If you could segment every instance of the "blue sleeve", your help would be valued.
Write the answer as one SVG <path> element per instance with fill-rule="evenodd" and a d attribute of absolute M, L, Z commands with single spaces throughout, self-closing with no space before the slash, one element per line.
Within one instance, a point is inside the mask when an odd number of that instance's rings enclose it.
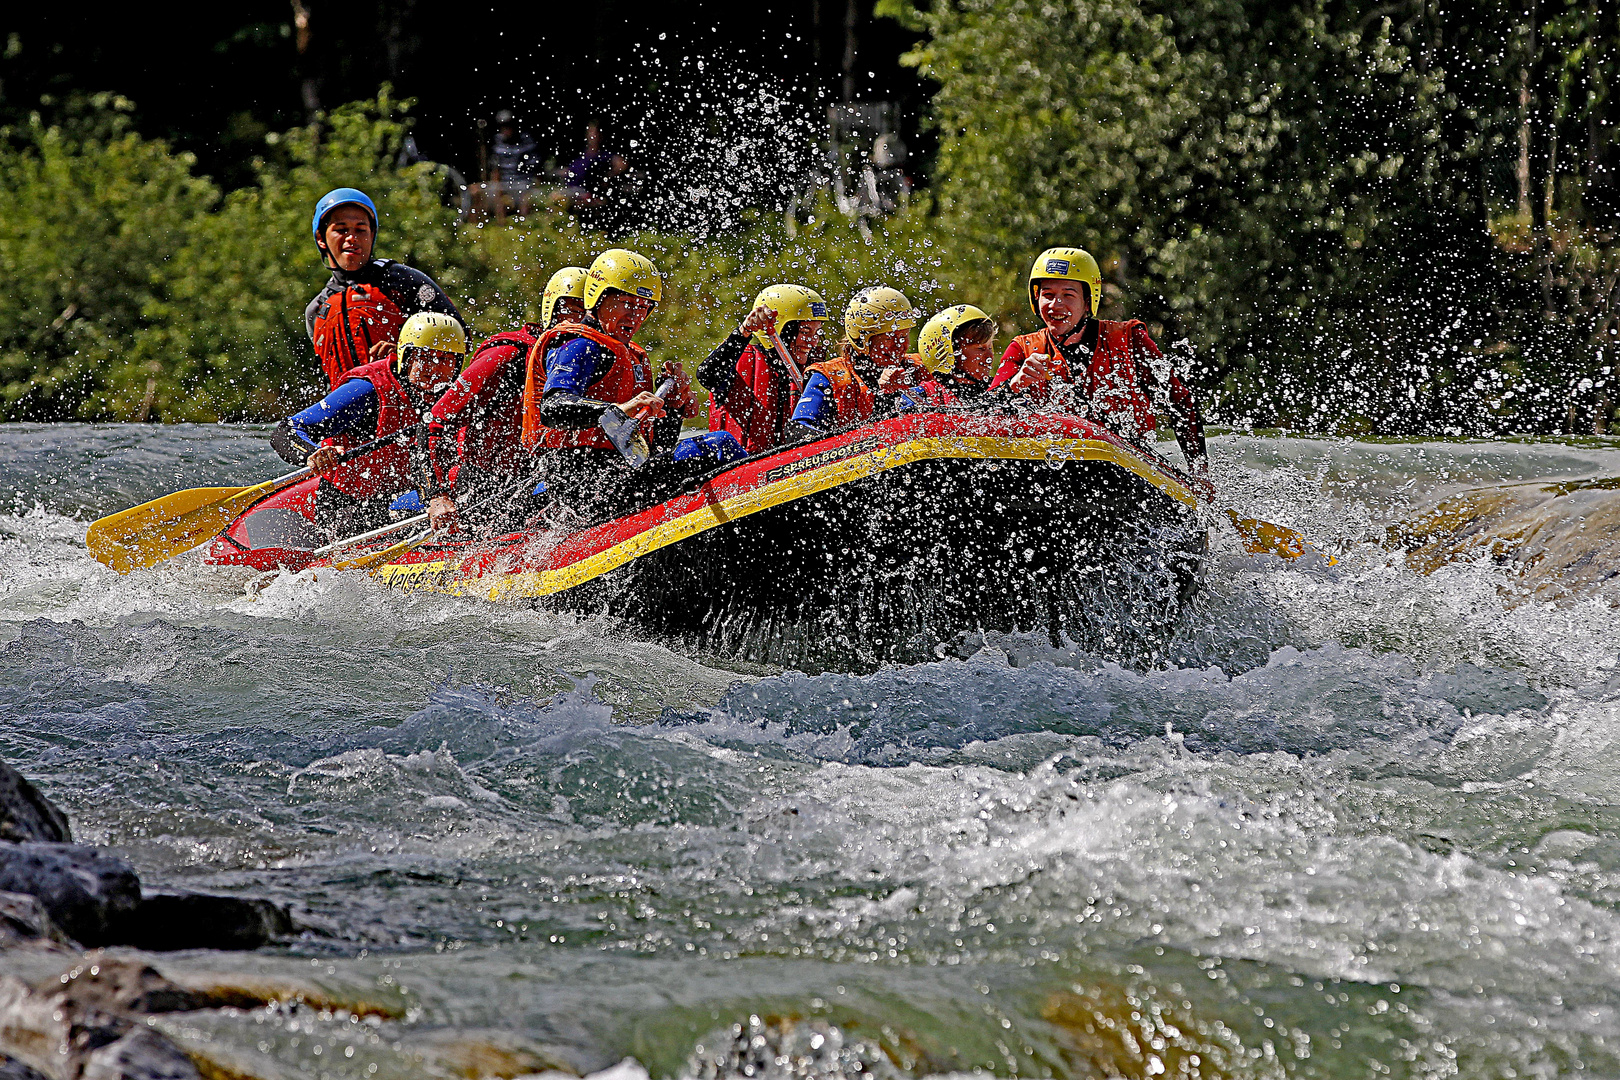
<path fill-rule="evenodd" d="M 910 387 L 897 392 L 891 400 L 891 405 L 897 413 L 927 407 L 929 402 L 924 391 L 919 387 Z M 917 396 L 913 397 L 914 392 Z"/>
<path fill-rule="evenodd" d="M 818 428 L 822 427 L 823 417 L 832 408 L 831 397 L 832 386 L 829 379 L 820 372 L 814 372 L 810 376 L 803 392 L 795 408 L 792 419 L 796 422 Z"/>
<path fill-rule="evenodd" d="M 611 365 L 613 357 L 606 349 L 586 338 L 574 338 L 548 353 L 545 360 L 546 378 L 544 393 L 548 395 L 556 390 L 582 397 L 590 386 L 603 376 Z"/>
<path fill-rule="evenodd" d="M 378 399 L 373 385 L 365 379 L 351 379 L 340 385 L 317 404 L 289 418 L 288 425 L 292 436 L 312 451 L 325 439 L 354 430 L 374 430 L 378 413 Z"/>

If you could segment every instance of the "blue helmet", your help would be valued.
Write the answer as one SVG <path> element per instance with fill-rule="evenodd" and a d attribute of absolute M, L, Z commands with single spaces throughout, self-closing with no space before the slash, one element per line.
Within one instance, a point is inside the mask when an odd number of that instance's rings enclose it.
<path fill-rule="evenodd" d="M 346 205 L 356 205 L 362 207 L 370 216 L 374 234 L 378 226 L 378 213 L 372 200 L 363 192 L 355 188 L 343 187 L 331 191 L 319 199 L 315 207 L 312 223 L 312 231 L 317 244 L 321 243 L 321 226 L 324 218 L 338 207 Z"/>

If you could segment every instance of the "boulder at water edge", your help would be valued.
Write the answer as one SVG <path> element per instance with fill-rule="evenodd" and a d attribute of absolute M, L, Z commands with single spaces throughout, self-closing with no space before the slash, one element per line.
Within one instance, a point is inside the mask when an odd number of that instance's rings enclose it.
<path fill-rule="evenodd" d="M 125 860 L 90 847 L 60 843 L 0 843 L 0 890 L 35 896 L 55 923 L 76 941 L 92 946 L 118 943 L 141 903 L 141 886 L 133 867 Z"/>
<path fill-rule="evenodd" d="M 66 843 L 72 840 L 68 819 L 65 814 L 42 795 L 34 785 L 9 765 L 0 761 L 0 840 L 15 842 L 33 841 Z"/>

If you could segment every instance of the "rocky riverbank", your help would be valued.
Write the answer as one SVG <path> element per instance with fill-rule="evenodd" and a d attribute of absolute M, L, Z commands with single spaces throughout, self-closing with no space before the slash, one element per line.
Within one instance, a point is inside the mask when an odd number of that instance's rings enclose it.
<path fill-rule="evenodd" d="M 0 950 L 37 953 L 25 967 L 61 968 L 50 978 L 32 983 L 12 973 L 0 977 L 0 1076 L 7 1080 L 161 1080 L 182 1080 L 216 1074 L 144 1020 L 155 1015 L 218 1008 L 257 1008 L 271 1003 L 273 996 L 233 987 L 191 988 L 174 982 L 140 960 L 114 957 L 88 947 L 125 946 L 151 951 L 193 949 L 255 949 L 298 932 L 286 909 L 265 900 L 192 893 L 146 892 L 130 862 L 114 853 L 73 842 L 68 818 L 17 771 L 0 762 Z"/>

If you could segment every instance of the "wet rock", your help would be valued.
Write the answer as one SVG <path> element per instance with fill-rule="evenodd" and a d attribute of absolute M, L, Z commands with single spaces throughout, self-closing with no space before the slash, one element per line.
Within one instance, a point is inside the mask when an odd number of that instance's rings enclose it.
<path fill-rule="evenodd" d="M 87 1055 L 80 1076 L 80 1080 L 201 1080 L 201 1075 L 195 1063 L 186 1053 L 159 1032 L 146 1027 L 136 1027 L 115 1041 Z"/>
<path fill-rule="evenodd" d="M 68 1006 L 57 997 L 33 990 L 14 976 L 0 977 L 0 1052 L 55 1080 L 76 1080 L 88 1055 L 115 1042 L 135 1026 L 129 1018 L 92 1009 L 82 1010 Z"/>
<path fill-rule="evenodd" d="M 81 1011 L 92 1010 L 110 1013 L 148 1014 L 196 1010 L 216 1006 L 215 996 L 176 984 L 149 965 L 91 952 L 58 978 L 59 989 L 49 985 L 43 988 L 64 1006 Z"/>
<path fill-rule="evenodd" d="M 45 1075 L 16 1059 L 0 1055 L 0 1080 L 49 1080 Z"/>
<path fill-rule="evenodd" d="M 60 976 L 34 988 L 11 976 L 0 978 L 0 1058 L 19 1064 L 16 1076 L 0 1071 L 0 1080 L 124 1080 L 192 1080 L 200 1075 L 192 1058 L 160 1032 L 136 1020 L 138 1015 L 218 1006 L 214 995 L 178 986 L 151 966 L 90 952 Z"/>
<path fill-rule="evenodd" d="M 424 1072 L 428 1075 L 489 1078 L 522 1078 L 526 1080 L 575 1080 L 579 1073 L 546 1048 L 510 1032 L 467 1030 L 441 1030 L 421 1034 L 404 1042 L 409 1054 L 422 1063 Z"/>
<path fill-rule="evenodd" d="M 1516 576 L 1527 597 L 1543 601 L 1596 596 L 1620 602 L 1620 477 L 1508 484 L 1454 493 L 1388 531 L 1390 543 L 1406 549 L 1405 563 L 1412 569 L 1427 575 L 1454 561 L 1486 558 Z"/>
<path fill-rule="evenodd" d="M 192 893 L 146 895 L 116 932 L 119 943 L 153 951 L 167 951 L 198 948 L 226 950 L 249 950 L 263 947 L 278 938 L 290 936 L 297 930 L 286 909 L 268 900 Z"/>
<path fill-rule="evenodd" d="M 120 929 L 141 904 L 140 883 L 133 868 L 124 860 L 89 847 L 57 843 L 0 843 L 0 891 L 22 893 L 35 897 L 58 926 L 76 941 L 92 946 L 115 943 Z"/>
<path fill-rule="evenodd" d="M 0 949 L 26 944 L 37 944 L 47 946 L 72 946 L 76 944 L 55 922 L 39 900 L 31 895 L 14 892 L 0 892 Z"/>
<path fill-rule="evenodd" d="M 0 840 L 15 842 L 38 842 L 69 843 L 72 839 L 68 820 L 65 814 L 42 795 L 34 785 L 9 765 L 0 761 Z"/>

